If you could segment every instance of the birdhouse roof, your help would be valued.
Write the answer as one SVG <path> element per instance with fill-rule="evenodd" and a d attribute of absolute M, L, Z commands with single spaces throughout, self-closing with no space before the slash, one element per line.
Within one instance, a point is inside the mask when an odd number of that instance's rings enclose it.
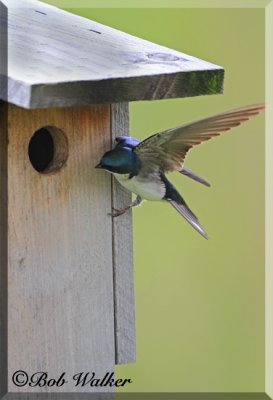
<path fill-rule="evenodd" d="M 8 13 L 1 6 L 1 18 L 2 34 L 6 25 L 8 29 L 8 64 L 7 69 L 8 81 L 7 90 L 1 89 L 0 98 L 26 108 L 38 108 L 105 103 L 125 102 L 139 100 L 150 100 L 222 93 L 224 74 L 223 68 L 180 52 L 144 40 L 85 18 L 67 12 L 35 0 L 1 0 L 8 9 Z M 2 45 L 2 59 L 4 50 Z"/>

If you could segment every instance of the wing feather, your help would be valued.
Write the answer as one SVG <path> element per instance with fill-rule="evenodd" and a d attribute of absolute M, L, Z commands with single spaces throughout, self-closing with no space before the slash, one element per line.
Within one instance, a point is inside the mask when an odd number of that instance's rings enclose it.
<path fill-rule="evenodd" d="M 256 116 L 265 109 L 265 104 L 258 104 L 244 107 L 222 113 L 217 115 L 175 128 L 164 131 L 151 136 L 136 146 L 134 150 L 140 159 L 146 172 L 150 172 L 159 169 L 164 172 L 179 171 L 183 168 L 184 161 L 188 151 L 195 146 L 222 134 Z"/>

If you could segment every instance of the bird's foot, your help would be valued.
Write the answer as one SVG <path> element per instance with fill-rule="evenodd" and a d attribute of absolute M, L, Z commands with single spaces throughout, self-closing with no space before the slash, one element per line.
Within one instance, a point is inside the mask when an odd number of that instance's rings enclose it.
<path fill-rule="evenodd" d="M 142 199 L 139 195 L 138 195 L 134 201 L 131 204 L 124 208 L 120 209 L 112 208 L 112 213 L 108 214 L 111 215 L 112 217 L 116 217 L 122 215 L 132 208 L 137 206 L 141 204 L 143 200 Z"/>
<path fill-rule="evenodd" d="M 126 207 L 121 209 L 112 208 L 112 213 L 108 214 L 111 215 L 113 217 L 117 217 L 124 214 L 125 213 L 127 212 L 130 207 Z"/>

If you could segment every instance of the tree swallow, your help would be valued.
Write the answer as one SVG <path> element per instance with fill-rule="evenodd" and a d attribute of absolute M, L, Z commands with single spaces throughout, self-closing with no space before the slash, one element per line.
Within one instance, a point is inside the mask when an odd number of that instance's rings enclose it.
<path fill-rule="evenodd" d="M 219 114 L 215 116 L 167 130 L 153 135 L 142 141 L 126 136 L 116 136 L 116 145 L 114 149 L 105 153 L 96 168 L 101 168 L 112 173 L 122 186 L 137 195 L 135 200 L 128 206 L 119 210 L 113 209 L 112 217 L 121 215 L 131 208 L 139 205 L 144 200 L 158 201 L 163 200 L 168 202 L 204 237 L 208 240 L 208 236 L 195 214 L 190 209 L 180 194 L 166 176 L 168 172 L 177 171 L 205 185 L 210 186 L 208 182 L 184 166 L 185 159 L 189 150 L 198 145 L 233 128 L 258 115 L 265 108 L 264 104 L 247 106 Z"/>

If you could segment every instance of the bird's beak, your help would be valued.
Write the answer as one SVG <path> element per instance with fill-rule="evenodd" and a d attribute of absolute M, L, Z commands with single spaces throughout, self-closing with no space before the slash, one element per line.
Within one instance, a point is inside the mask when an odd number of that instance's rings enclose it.
<path fill-rule="evenodd" d="M 97 169 L 103 168 L 102 167 L 101 163 L 100 162 L 99 164 L 94 167 Z"/>

